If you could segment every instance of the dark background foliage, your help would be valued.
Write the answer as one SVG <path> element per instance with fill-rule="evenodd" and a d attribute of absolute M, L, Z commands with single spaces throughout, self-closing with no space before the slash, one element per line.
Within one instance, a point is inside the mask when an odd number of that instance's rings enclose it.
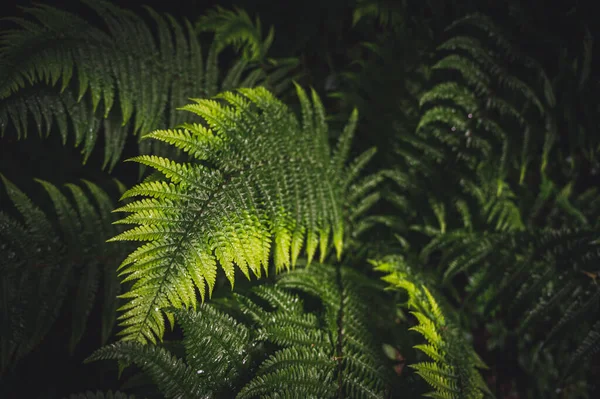
<path fill-rule="evenodd" d="M 235 5 L 246 10 L 252 16 L 259 15 L 265 28 L 271 25 L 275 26 L 275 40 L 270 55 L 274 57 L 298 56 L 305 74 L 301 83 L 305 86 L 313 85 L 321 94 L 328 91 L 327 84 L 348 67 L 359 41 L 364 40 L 359 29 L 351 29 L 353 2 L 346 0 L 316 0 L 294 1 L 259 0 L 205 0 L 135 1 L 113 1 L 118 5 L 140 12 L 142 4 L 192 21 L 216 4 L 228 8 Z M 586 26 L 596 40 L 600 37 L 600 28 L 596 1 L 491 0 L 485 1 L 432 0 L 428 1 L 409 1 L 409 7 L 417 18 L 436 34 L 441 34 L 446 25 L 460 16 L 473 11 L 482 11 L 511 26 L 513 39 L 517 40 L 522 48 L 539 61 L 550 74 L 558 72 L 557 57 L 558 43 L 574 55 L 581 49 Z M 70 314 L 63 314 L 46 340 L 50 342 L 61 342 L 65 345 L 46 345 L 38 348 L 11 373 L 11 377 L 0 390 L 0 398 L 53 398 L 88 389 L 92 386 L 99 389 L 115 389 L 119 387 L 116 377 L 116 368 L 107 370 L 106 365 L 96 363 L 82 366 L 82 361 L 99 345 L 99 326 L 89 326 L 87 336 L 71 356 L 66 356 L 66 340 L 60 338 L 68 334 Z M 18 181 L 21 189 L 29 194 L 35 202 L 42 190 L 32 182 L 32 178 L 50 180 L 56 185 L 84 178 L 100 183 L 108 178 L 98 168 L 102 163 L 102 143 L 99 142 L 86 165 L 82 165 L 80 151 L 70 143 L 63 147 L 57 134 L 46 140 L 32 135 L 25 141 L 19 141 L 9 136 L 0 143 L 0 172 L 13 181 Z M 112 174 L 129 186 L 137 180 L 137 168 L 132 164 L 118 164 Z M 362 129 L 358 134 L 357 149 L 363 149 L 372 144 L 385 143 L 386 139 L 377 133 Z M 0 16 L 20 16 L 21 12 L 18 6 L 28 6 L 29 2 L 4 0 L 1 6 Z M 73 11 L 86 10 L 75 1 L 51 1 L 51 5 Z M 578 183 L 583 186 L 599 185 L 598 173 L 591 172 Z M 135 138 L 130 137 L 122 158 L 127 158 L 135 153 Z M 600 60 L 597 51 L 592 63 L 592 74 L 597 75 L 600 68 Z M 334 111 L 340 107 L 335 99 L 327 99 L 326 106 Z M 561 144 L 568 147 L 568 131 L 560 131 Z M 1 21 L 0 30 L 10 26 L 9 22 Z M 94 18 L 88 11 L 83 11 L 82 16 Z M 0 202 L 4 206 L 6 198 L 0 197 Z M 381 28 L 370 27 L 376 31 Z"/>

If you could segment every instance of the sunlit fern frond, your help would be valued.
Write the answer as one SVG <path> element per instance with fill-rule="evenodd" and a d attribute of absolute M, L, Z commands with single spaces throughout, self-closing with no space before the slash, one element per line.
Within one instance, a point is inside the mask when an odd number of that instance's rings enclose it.
<path fill-rule="evenodd" d="M 17 27 L 3 32 L 0 41 L 0 129 L 3 133 L 9 124 L 13 125 L 19 137 L 26 137 L 32 128 L 47 134 L 55 123 L 65 143 L 70 130 L 75 133 L 75 146 L 81 146 L 85 161 L 94 149 L 100 131 L 104 132 L 104 167 L 112 169 L 120 157 L 127 136 L 167 126 L 174 126 L 182 122 L 180 114 L 172 111 L 177 107 L 183 106 L 190 97 L 211 97 L 220 91 L 266 83 L 272 89 L 282 89 L 291 83 L 284 74 L 276 79 L 265 80 L 270 75 L 277 73 L 277 67 L 268 71 L 250 65 L 249 61 L 243 59 L 235 60 L 227 73 L 219 69 L 218 56 L 222 46 L 213 41 L 207 55 L 203 52 L 192 24 L 187 21 L 180 22 L 169 15 L 162 15 L 147 8 L 150 24 L 142 17 L 104 1 L 82 1 L 99 16 L 104 25 L 96 25 L 72 13 L 45 5 L 38 5 L 25 10 L 27 18 L 9 18 Z M 289 65 L 283 63 L 284 72 L 289 70 Z M 142 153 L 151 149 L 142 148 Z"/>
<path fill-rule="evenodd" d="M 120 267 L 126 281 L 135 280 L 132 290 L 122 296 L 131 301 L 122 308 L 123 339 L 144 342 L 162 337 L 165 328 L 163 307 L 195 307 L 197 289 L 203 299 L 212 293 L 218 269 L 224 271 L 233 288 L 236 268 L 248 278 L 268 272 L 269 258 L 272 252 L 276 272 L 293 267 L 304 246 L 310 263 L 318 248 L 322 262 L 330 249 L 330 238 L 339 258 L 346 234 L 344 208 L 353 183 L 374 151 L 369 150 L 347 165 L 348 148 L 356 122 L 356 114 L 353 115 L 336 151 L 330 150 L 324 110 L 318 96 L 312 91 L 312 103 L 302 88 L 297 87 L 302 110 L 301 120 L 265 89 L 241 89 L 238 93 L 226 92 L 210 100 L 198 100 L 182 108 L 203 118 L 204 124 L 183 124 L 179 129 L 154 131 L 144 137 L 169 143 L 194 157 L 197 162 L 181 164 L 165 158 L 143 155 L 133 160 L 154 168 L 166 176 L 164 180 L 142 182 L 127 191 L 122 198 L 145 196 L 118 209 L 131 214 L 119 222 L 138 225 L 111 240 L 148 241 L 128 256 Z"/>
<path fill-rule="evenodd" d="M 384 280 L 393 288 L 405 291 L 408 297 L 407 307 L 417 320 L 418 324 L 410 328 L 425 337 L 426 343 L 414 346 L 428 356 L 431 360 L 410 365 L 434 390 L 425 396 L 436 398 L 453 398 L 457 399 L 493 397 L 478 369 L 487 368 L 470 344 L 466 341 L 455 311 L 445 301 L 441 305 L 436 298 L 438 294 L 432 294 L 427 286 L 427 280 L 421 278 L 418 272 L 410 267 L 400 258 L 392 256 L 381 260 L 372 262 L 376 270 L 386 273 Z"/>
<path fill-rule="evenodd" d="M 1 336 L 2 347 L 1 370 L 5 370 L 33 350 L 50 330 L 59 314 L 64 311 L 72 314 L 71 325 L 68 344 L 71 352 L 84 335 L 92 308 L 98 300 L 102 300 L 101 340 L 105 343 L 111 334 L 115 324 L 116 298 L 120 290 L 116 272 L 118 261 L 125 253 L 125 245 L 109 246 L 104 241 L 119 231 L 111 224 L 113 203 L 108 194 L 96 185 L 86 180 L 83 185 L 66 184 L 70 199 L 51 183 L 39 181 L 48 195 L 53 207 L 53 216 L 40 210 L 24 193 L 2 176 L 4 187 L 17 212 L 10 212 L 9 206 L 0 213 L 0 259 L 2 303 L 1 315 L 2 319 Z M 74 299 L 68 304 L 64 304 L 66 297 Z M 103 293 L 97 293 L 101 282 Z"/>
<path fill-rule="evenodd" d="M 149 374 L 165 397 L 231 397 L 243 398 L 266 397 L 306 397 L 333 398 L 341 396 L 357 398 L 384 398 L 388 376 L 371 336 L 372 330 L 367 322 L 368 302 L 360 294 L 370 293 L 371 301 L 377 293 L 373 289 L 365 287 L 364 276 L 347 269 L 340 270 L 329 265 L 315 265 L 308 269 L 298 269 L 283 275 L 275 285 L 264 285 L 254 288 L 246 295 L 235 295 L 236 301 L 228 300 L 199 306 L 197 310 L 174 310 L 175 319 L 182 325 L 184 334 L 185 362 L 161 347 L 143 345 L 138 342 L 120 342 L 97 350 L 88 360 L 117 359 L 136 364 Z M 311 296 L 321 304 L 318 312 L 307 313 L 303 299 L 308 300 Z"/>

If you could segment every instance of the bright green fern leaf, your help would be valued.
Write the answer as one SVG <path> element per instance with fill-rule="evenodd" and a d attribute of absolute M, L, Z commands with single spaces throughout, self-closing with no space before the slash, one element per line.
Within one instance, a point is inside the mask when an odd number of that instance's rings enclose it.
<path fill-rule="evenodd" d="M 408 296 L 407 306 L 419 323 L 410 329 L 417 332 L 425 338 L 426 343 L 415 346 L 431 358 L 434 362 L 421 362 L 410 366 L 435 390 L 425 396 L 439 398 L 464 399 L 493 397 L 477 368 L 487 368 L 471 346 L 465 340 L 462 332 L 455 319 L 455 314 L 447 304 L 441 305 L 428 289 L 423 278 L 397 257 L 389 257 L 381 261 L 373 262 L 377 270 L 388 273 L 384 278 L 393 288 L 405 290 Z"/>
<path fill-rule="evenodd" d="M 203 299 L 212 293 L 218 269 L 222 270 L 233 287 L 237 268 L 248 278 L 268 272 L 269 258 L 272 253 L 276 272 L 294 267 L 301 248 L 305 247 L 310 262 L 318 248 L 321 261 L 328 254 L 330 238 L 339 258 L 345 234 L 344 208 L 349 187 L 372 152 L 367 153 L 350 166 L 345 165 L 347 142 L 355 125 L 354 115 L 337 153 L 331 155 L 323 107 L 314 91 L 310 102 L 304 90 L 297 87 L 303 111 L 301 121 L 282 103 L 262 88 L 223 93 L 210 100 L 198 100 L 182 108 L 201 117 L 205 124 L 183 124 L 179 129 L 155 131 L 144 137 L 169 143 L 193 156 L 197 162 L 182 164 L 161 157 L 145 155 L 133 159 L 161 172 L 167 179 L 142 182 L 126 192 L 122 198 L 144 196 L 117 210 L 132 213 L 120 222 L 138 225 L 111 240 L 148 241 L 127 257 L 120 268 L 125 280 L 135 280 L 132 289 L 121 297 L 131 300 L 121 310 L 124 339 L 146 342 L 162 336 L 164 329 L 163 307 L 196 307 L 196 288 Z"/>

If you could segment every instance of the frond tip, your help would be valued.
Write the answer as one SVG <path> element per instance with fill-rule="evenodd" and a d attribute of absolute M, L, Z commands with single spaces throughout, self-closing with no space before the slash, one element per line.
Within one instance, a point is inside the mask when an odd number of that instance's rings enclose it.
<path fill-rule="evenodd" d="M 132 213 L 120 222 L 138 225 L 111 240 L 149 241 L 127 257 L 120 268 L 126 280 L 136 280 L 131 290 L 121 297 L 131 299 L 123 308 L 122 321 L 124 340 L 153 341 L 164 333 L 164 316 L 161 310 L 166 307 L 196 307 L 196 288 L 203 299 L 213 291 L 219 264 L 233 287 L 236 267 L 248 278 L 253 274 L 258 277 L 268 270 L 269 258 L 272 251 L 276 272 L 293 267 L 304 244 L 310 261 L 319 247 L 321 261 L 328 253 L 330 235 L 339 256 L 343 245 L 344 229 L 343 215 L 345 192 L 357 174 L 356 166 L 345 166 L 345 152 L 331 156 L 323 107 L 316 93 L 312 92 L 312 104 L 304 90 L 297 88 L 302 107 L 302 122 L 283 104 L 264 88 L 248 89 L 223 93 L 210 100 L 198 100 L 182 108 L 203 118 L 206 124 L 185 124 L 178 129 L 154 131 L 145 137 L 166 142 L 182 150 L 203 163 L 179 164 L 168 159 L 154 156 L 139 156 L 134 161 L 153 167 L 164 174 L 165 180 L 141 183 L 127 191 L 123 197 L 143 196 L 148 197 L 128 204 L 118 210 Z"/>

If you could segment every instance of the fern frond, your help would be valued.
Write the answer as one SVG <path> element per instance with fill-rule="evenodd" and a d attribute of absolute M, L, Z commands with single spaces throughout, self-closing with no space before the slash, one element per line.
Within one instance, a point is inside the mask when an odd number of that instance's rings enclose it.
<path fill-rule="evenodd" d="M 188 397 L 193 398 L 212 398 L 212 393 L 207 387 L 209 381 L 200 373 L 189 366 L 165 349 L 154 345 L 145 345 L 135 342 L 119 342 L 99 349 L 85 361 L 87 362 L 101 360 L 118 360 L 136 364 L 155 381 L 162 393 L 168 398 Z"/>
<path fill-rule="evenodd" d="M 294 267 L 301 248 L 305 246 L 310 262 L 318 246 L 321 260 L 327 255 L 331 235 L 338 257 L 343 246 L 344 234 L 344 199 L 349 186 L 369 157 L 359 157 L 351 166 L 344 168 L 345 150 L 339 150 L 333 163 L 330 153 L 323 107 L 314 91 L 310 101 L 303 90 L 297 87 L 303 110 L 302 122 L 285 106 L 264 89 L 241 90 L 237 93 L 224 93 L 211 100 L 198 100 L 182 108 L 203 118 L 208 127 L 197 124 L 186 124 L 182 129 L 157 131 L 147 136 L 174 145 L 192 154 L 204 163 L 181 164 L 155 156 L 143 156 L 134 159 L 161 172 L 167 180 L 143 182 L 127 191 L 123 197 L 150 196 L 156 200 L 140 199 L 120 209 L 134 213 L 120 222 L 139 225 L 115 237 L 111 241 L 130 240 L 149 241 L 123 263 L 121 274 L 128 280 L 135 280 L 133 287 L 123 298 L 130 298 L 121 316 L 124 339 L 144 342 L 162 336 L 164 319 L 161 309 L 170 306 L 195 306 L 195 289 L 199 290 L 203 300 L 207 286 L 209 296 L 214 287 L 218 263 L 233 287 L 236 267 L 249 279 L 251 274 L 259 277 L 268 270 L 268 258 L 272 250 L 276 271 Z"/>
<path fill-rule="evenodd" d="M 117 246 L 107 249 L 103 240 L 119 231 L 111 225 L 112 218 L 110 212 L 113 206 L 107 193 L 91 182 L 84 180 L 85 190 L 79 185 L 66 184 L 72 199 L 68 199 L 57 187 L 47 182 L 40 181 L 52 201 L 55 215 L 51 218 L 33 204 L 25 194 L 1 175 L 8 196 L 18 211 L 18 219 L 5 213 L 1 214 L 0 240 L 3 300 L 2 318 L 6 321 L 2 337 L 2 370 L 29 353 L 45 336 L 64 307 L 63 303 L 70 291 L 72 283 L 77 284 L 70 311 L 72 315 L 69 347 L 72 352 L 84 333 L 92 307 L 96 302 L 100 280 L 104 288 L 102 315 L 101 337 L 104 343 L 114 328 L 117 295 L 120 288 L 115 271 L 117 259 L 123 255 L 125 247 Z"/>
<path fill-rule="evenodd" d="M 399 29 L 403 24 L 404 20 L 403 15 L 396 2 L 383 0 L 358 0 L 353 11 L 353 19 L 352 24 L 356 25 L 360 20 L 372 18 L 377 19 L 380 26 L 389 27 L 393 29 Z"/>
<path fill-rule="evenodd" d="M 245 58 L 249 61 L 260 61 L 264 58 L 274 38 L 274 30 L 272 26 L 266 38 L 263 40 L 262 35 L 261 20 L 257 17 L 254 24 L 249 16 L 244 10 L 238 9 L 234 11 L 217 6 L 199 19 L 196 25 L 196 29 L 200 31 L 209 31 L 215 33 L 215 41 L 219 51 L 229 45 L 235 46 L 237 50 L 244 49 Z"/>
<path fill-rule="evenodd" d="M 72 13 L 44 5 L 25 9 L 28 18 L 11 18 L 16 27 L 3 33 L 0 39 L 0 125 L 3 133 L 9 123 L 13 125 L 19 138 L 26 137 L 28 130 L 28 115 L 32 115 L 38 132 L 48 135 L 54 120 L 65 143 L 70 130 L 74 132 L 75 146 L 81 146 L 85 162 L 91 153 L 102 130 L 104 135 L 104 167 L 113 168 L 119 159 L 128 134 L 135 134 L 166 126 L 175 126 L 182 122 L 179 114 L 171 111 L 187 102 L 193 96 L 211 97 L 224 90 L 264 83 L 272 87 L 284 85 L 286 76 L 270 77 L 271 73 L 280 69 L 289 71 L 289 65 L 258 69 L 239 59 L 223 77 L 219 77 L 218 55 L 229 40 L 213 42 L 205 59 L 193 26 L 187 21 L 180 22 L 168 15 L 162 15 L 148 8 L 147 12 L 157 31 L 157 40 L 153 37 L 151 26 L 141 17 L 104 1 L 83 1 L 99 16 L 104 25 L 99 27 Z M 159 153 L 159 148 L 148 148 L 149 142 L 140 142 L 140 152 Z M 262 44 L 261 51 L 264 57 L 273 32 Z"/>
<path fill-rule="evenodd" d="M 405 290 L 409 298 L 407 305 L 419 323 L 411 329 L 422 335 L 426 339 L 427 344 L 416 345 L 415 348 L 420 350 L 431 358 L 434 362 L 421 362 L 410 366 L 435 390 L 425 396 L 444 398 L 480 398 L 492 396 L 478 370 L 485 366 L 474 350 L 465 340 L 462 334 L 449 305 L 437 303 L 436 295 L 429 291 L 424 279 L 404 262 L 395 257 L 389 257 L 381 260 L 372 262 L 377 270 L 387 273 L 384 278 L 393 288 Z"/>
<path fill-rule="evenodd" d="M 186 360 L 182 361 L 162 347 L 142 345 L 138 342 L 122 342 L 107 346 L 95 352 L 87 361 L 106 359 L 117 359 L 135 363 L 151 376 L 161 391 L 168 397 L 180 395 L 247 398 L 262 397 L 297 397 L 334 398 L 340 396 L 362 398 L 382 398 L 388 382 L 387 373 L 372 341 L 372 330 L 367 322 L 368 307 L 364 302 L 363 293 L 372 298 L 379 293 L 366 285 L 363 276 L 348 269 L 339 270 L 329 265 L 320 265 L 305 269 L 297 269 L 284 275 L 273 285 L 263 285 L 254 288 L 244 295 L 234 294 L 236 301 L 226 300 L 200 305 L 198 311 L 173 309 L 175 317 L 183 326 L 183 344 Z M 318 300 L 319 311 L 310 314 L 305 310 L 303 299 Z"/>
<path fill-rule="evenodd" d="M 198 312 L 193 312 L 178 310 L 175 313 L 176 318 L 180 323 L 183 329 L 185 337 L 183 341 L 189 366 L 200 374 L 210 372 L 211 376 L 209 382 L 215 385 L 212 389 L 216 389 L 218 385 L 228 381 L 234 381 L 240 377 L 240 373 L 244 366 L 250 359 L 248 351 L 250 344 L 250 332 L 248 328 L 227 315 L 218 311 L 212 307 L 201 305 Z"/>

